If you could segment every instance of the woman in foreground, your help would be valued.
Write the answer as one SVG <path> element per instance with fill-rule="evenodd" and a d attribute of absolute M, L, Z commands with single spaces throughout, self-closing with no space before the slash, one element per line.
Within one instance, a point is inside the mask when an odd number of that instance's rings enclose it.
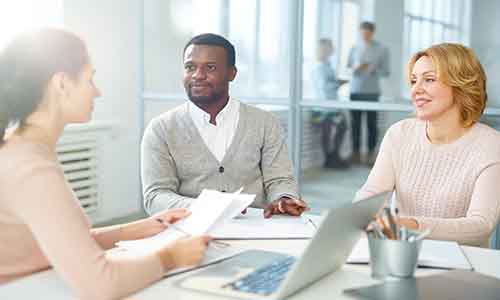
<path fill-rule="evenodd" d="M 166 211 L 149 218 L 126 224 L 91 230 L 90 224 L 68 184 L 56 157 L 56 144 L 66 124 L 90 121 L 94 99 L 101 94 L 93 82 L 94 69 L 85 45 L 80 38 L 71 33 L 56 29 L 46 29 L 36 32 L 23 34 L 14 39 L 0 54 L 0 262 L 0 284 L 51 267 L 57 271 L 81 299 L 112 299 L 122 297 L 146 286 L 161 278 L 169 269 L 199 264 L 210 238 L 205 236 L 182 239 L 150 255 L 125 258 L 105 252 L 118 241 L 143 238 L 164 230 L 169 224 L 187 216 L 188 212 L 182 209 Z M 11 130 L 7 130 L 8 125 L 17 124 Z"/>

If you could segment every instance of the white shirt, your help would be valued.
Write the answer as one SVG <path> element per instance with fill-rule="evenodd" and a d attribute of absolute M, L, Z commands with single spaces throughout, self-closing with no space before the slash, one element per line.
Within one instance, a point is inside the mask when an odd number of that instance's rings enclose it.
<path fill-rule="evenodd" d="M 210 115 L 191 102 L 188 102 L 188 106 L 189 114 L 197 128 L 203 140 L 211 152 L 220 163 L 223 159 L 227 150 L 230 146 L 234 136 L 238 124 L 240 103 L 236 100 L 229 98 L 228 102 L 224 108 L 216 115 L 216 125 L 210 124 Z"/>

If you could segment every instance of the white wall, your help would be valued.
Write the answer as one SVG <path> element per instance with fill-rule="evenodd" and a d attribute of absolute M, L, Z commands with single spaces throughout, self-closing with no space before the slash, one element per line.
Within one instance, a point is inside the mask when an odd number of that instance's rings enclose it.
<path fill-rule="evenodd" d="M 136 212 L 141 209 L 141 199 L 139 169 L 139 147 L 140 143 L 139 122 L 139 114 L 137 100 L 140 78 L 139 62 L 141 42 L 140 38 L 141 0 L 109 0 L 105 1 L 93 0 L 64 0 L 64 21 L 67 28 L 77 33 L 86 41 L 96 69 L 96 83 L 103 93 L 102 97 L 97 100 L 94 116 L 95 120 L 111 120 L 117 124 L 114 138 L 108 142 L 108 151 L 112 159 L 105 161 L 105 175 L 103 200 L 100 213 L 92 218 L 98 222 Z"/>

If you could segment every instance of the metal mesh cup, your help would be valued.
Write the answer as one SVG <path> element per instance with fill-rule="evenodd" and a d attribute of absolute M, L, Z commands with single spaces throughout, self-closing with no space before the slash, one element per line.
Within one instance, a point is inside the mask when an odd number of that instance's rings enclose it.
<path fill-rule="evenodd" d="M 415 270 L 417 266 L 419 253 L 422 245 L 422 240 L 418 240 L 413 242 L 409 242 L 405 240 L 400 240 L 380 239 L 369 233 L 368 237 L 370 256 L 370 263 L 372 271 L 372 277 L 379 279 L 384 279 L 388 277 L 413 277 Z"/>

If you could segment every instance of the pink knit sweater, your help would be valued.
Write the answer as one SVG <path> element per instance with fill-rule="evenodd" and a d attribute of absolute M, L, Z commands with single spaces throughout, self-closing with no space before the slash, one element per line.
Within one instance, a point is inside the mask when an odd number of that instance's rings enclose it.
<path fill-rule="evenodd" d="M 80 299 L 111 299 L 118 298 L 146 286 L 156 280 L 160 279 L 164 271 L 159 258 L 153 254 L 147 256 L 131 258 L 115 256 L 103 251 L 101 245 L 111 245 L 119 239 L 119 230 L 91 230 L 87 219 L 66 182 L 62 170 L 57 161 L 56 155 L 45 146 L 17 138 L 13 139 L 0 148 L 0 284 L 31 273 L 53 267 L 77 294 Z"/>
<path fill-rule="evenodd" d="M 427 139 L 425 122 L 415 119 L 408 119 L 399 122 L 390 127 L 384 138 L 375 164 L 364 186 L 358 191 L 356 199 L 361 199 L 379 192 L 395 189 L 398 205 L 403 216 L 410 216 L 416 219 L 420 229 L 431 228 L 432 232 L 430 238 L 444 240 L 453 240 L 462 244 L 487 247 L 489 237 L 498 222 L 500 214 L 500 133 L 484 124 L 476 124 L 463 136 L 450 144 L 434 145 Z"/>

